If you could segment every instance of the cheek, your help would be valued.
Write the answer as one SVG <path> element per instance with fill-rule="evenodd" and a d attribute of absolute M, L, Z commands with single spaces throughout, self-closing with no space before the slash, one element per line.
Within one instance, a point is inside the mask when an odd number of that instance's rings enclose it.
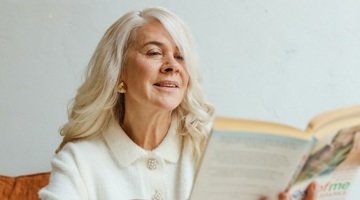
<path fill-rule="evenodd" d="M 151 79 L 156 76 L 158 69 L 157 71 L 156 63 L 146 62 L 139 60 L 134 60 L 133 64 L 127 66 L 128 68 L 125 73 L 128 78 L 128 81 L 142 82 L 147 81 Z"/>
<path fill-rule="evenodd" d="M 190 79 L 189 75 L 187 71 L 185 71 L 182 76 L 182 80 L 183 80 L 185 87 L 186 85 L 186 88 L 189 83 L 189 79 Z"/>
<path fill-rule="evenodd" d="M 143 74 L 141 75 L 147 76 L 151 75 L 156 74 L 159 72 L 161 66 L 161 62 L 157 60 L 151 60 L 144 58 L 139 58 L 134 61 L 134 68 L 136 71 L 136 75 L 139 74 Z"/>

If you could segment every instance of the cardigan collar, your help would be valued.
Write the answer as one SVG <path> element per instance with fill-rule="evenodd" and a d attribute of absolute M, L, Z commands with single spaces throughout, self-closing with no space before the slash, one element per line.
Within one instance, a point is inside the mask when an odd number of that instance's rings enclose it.
<path fill-rule="evenodd" d="M 142 148 L 132 141 L 120 126 L 117 122 L 111 124 L 109 128 L 104 132 L 103 131 L 103 136 L 111 152 L 122 167 L 126 167 L 142 157 L 154 153 L 163 159 L 169 162 L 173 163 L 177 163 L 180 156 L 181 148 L 182 136 L 176 132 L 177 126 L 177 120 L 173 119 L 170 126 L 168 133 L 158 147 L 153 150 L 149 151 Z"/>

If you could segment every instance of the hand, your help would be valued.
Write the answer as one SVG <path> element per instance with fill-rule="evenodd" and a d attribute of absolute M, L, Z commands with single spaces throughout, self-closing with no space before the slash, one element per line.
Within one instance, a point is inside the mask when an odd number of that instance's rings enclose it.
<path fill-rule="evenodd" d="M 309 184 L 307 188 L 307 192 L 306 196 L 305 196 L 300 200 L 316 200 L 316 193 L 317 183 L 315 182 L 313 182 Z M 282 192 L 284 193 L 280 193 L 278 197 L 279 200 L 292 200 L 291 195 L 287 192 Z M 262 200 L 270 200 L 269 198 L 265 197 L 263 198 L 260 199 Z"/>

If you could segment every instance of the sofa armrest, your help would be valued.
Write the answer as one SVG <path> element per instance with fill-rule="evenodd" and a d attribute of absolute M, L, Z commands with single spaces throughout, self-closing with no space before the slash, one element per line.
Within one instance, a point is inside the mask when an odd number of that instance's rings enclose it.
<path fill-rule="evenodd" d="M 40 173 L 21 176 L 14 177 L 0 176 L 0 195 L 0 199 L 9 200 L 15 200 L 19 199 L 26 200 L 38 200 L 38 191 L 49 183 L 50 172 L 45 172 L 47 173 Z"/>
<path fill-rule="evenodd" d="M 12 191 L 15 184 L 16 179 L 15 177 L 1 176 L 0 177 L 0 199 L 8 200 L 10 196 Z"/>

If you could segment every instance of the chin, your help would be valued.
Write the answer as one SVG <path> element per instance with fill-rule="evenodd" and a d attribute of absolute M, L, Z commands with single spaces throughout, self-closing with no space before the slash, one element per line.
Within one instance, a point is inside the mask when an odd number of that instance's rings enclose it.
<path fill-rule="evenodd" d="M 172 102 L 168 102 L 168 103 L 163 102 L 159 105 L 160 109 L 164 110 L 171 111 L 175 110 L 180 104 L 182 102 L 176 103 Z"/>

